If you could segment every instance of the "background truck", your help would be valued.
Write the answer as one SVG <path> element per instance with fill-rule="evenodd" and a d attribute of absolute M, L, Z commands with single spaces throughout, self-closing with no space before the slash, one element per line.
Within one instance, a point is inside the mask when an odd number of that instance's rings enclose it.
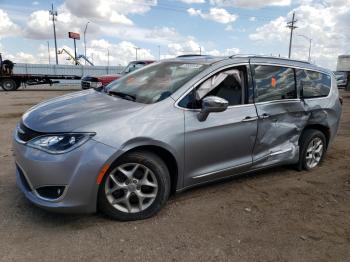
<path fill-rule="evenodd" d="M 36 64 L 14 63 L 9 60 L 2 60 L 0 53 L 0 86 L 6 91 L 15 91 L 22 85 L 36 85 L 57 83 L 61 80 L 78 80 L 87 75 L 93 75 L 100 76 L 98 75 L 118 74 L 123 70 L 124 66 L 101 66 L 79 65 L 58 65 Z"/>
<path fill-rule="evenodd" d="M 340 71 L 342 73 L 346 83 L 344 85 L 346 90 L 350 91 L 350 55 L 342 55 L 338 56 L 337 67 L 337 71 L 339 75 Z"/>

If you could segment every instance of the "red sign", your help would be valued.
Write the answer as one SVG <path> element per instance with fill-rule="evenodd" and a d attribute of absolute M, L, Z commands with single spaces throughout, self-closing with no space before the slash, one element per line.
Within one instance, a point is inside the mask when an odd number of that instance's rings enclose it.
<path fill-rule="evenodd" d="M 76 39 L 76 40 L 80 40 L 80 34 L 78 33 L 73 32 L 69 32 L 69 38 Z"/>

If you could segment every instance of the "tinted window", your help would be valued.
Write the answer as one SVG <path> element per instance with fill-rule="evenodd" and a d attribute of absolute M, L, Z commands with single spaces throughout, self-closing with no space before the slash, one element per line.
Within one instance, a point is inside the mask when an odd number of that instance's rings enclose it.
<path fill-rule="evenodd" d="M 227 78 L 219 84 L 216 88 L 209 92 L 206 96 L 217 96 L 223 98 L 229 102 L 229 106 L 237 105 L 242 104 L 242 88 L 240 83 L 236 80 L 234 76 L 230 75 Z"/>
<path fill-rule="evenodd" d="M 317 72 L 305 70 L 297 70 L 297 81 L 300 92 L 300 96 L 304 98 L 308 98 L 323 97 L 328 96 L 331 86 L 331 78 L 329 75 Z"/>
<path fill-rule="evenodd" d="M 274 101 L 272 100 L 290 99 L 297 98 L 297 94 L 296 90 L 294 70 L 293 68 L 280 67 L 276 66 L 271 66 L 259 65 L 255 67 L 255 75 L 256 97 L 255 101 L 257 102 Z"/>
<path fill-rule="evenodd" d="M 197 95 L 195 91 L 191 92 L 186 96 L 179 102 L 179 106 L 193 109 L 197 109 L 201 107 L 201 100 L 205 97 L 212 96 L 216 96 L 224 99 L 228 101 L 229 106 L 239 105 L 244 103 L 243 98 L 243 81 L 245 81 L 243 72 L 237 69 L 233 69 L 219 73 L 203 82 L 198 88 L 198 93 Z M 233 76 L 232 72 L 236 72 Z M 199 94 L 199 102 L 197 99 Z"/>

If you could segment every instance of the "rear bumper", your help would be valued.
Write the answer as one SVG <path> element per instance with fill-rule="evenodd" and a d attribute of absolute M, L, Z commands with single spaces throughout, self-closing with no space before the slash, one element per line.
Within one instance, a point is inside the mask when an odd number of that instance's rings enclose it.
<path fill-rule="evenodd" d="M 15 139 L 14 144 L 14 149 L 16 165 L 16 178 L 17 184 L 28 200 L 39 207 L 56 212 L 69 213 L 92 213 L 96 211 L 97 204 L 98 186 L 96 179 L 100 170 L 103 166 L 113 154 L 116 151 L 110 147 L 95 141 L 91 140 L 80 147 L 66 154 L 54 155 L 35 149 L 19 143 Z M 64 187 L 64 190 L 60 197 L 53 199 L 49 199 L 44 197 L 38 193 L 38 189 L 47 186 L 57 186 Z"/>

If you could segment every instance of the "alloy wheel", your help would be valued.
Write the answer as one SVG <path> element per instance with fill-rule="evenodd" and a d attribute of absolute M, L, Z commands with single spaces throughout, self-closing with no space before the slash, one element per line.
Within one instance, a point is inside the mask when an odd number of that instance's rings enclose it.
<path fill-rule="evenodd" d="M 157 195 L 158 189 L 158 185 L 157 180 L 153 172 L 147 166 L 137 163 L 126 163 L 115 168 L 109 175 L 106 180 L 105 187 L 105 194 L 108 201 L 113 207 L 122 212 L 129 213 L 138 213 L 148 208 L 154 201 Z"/>
<path fill-rule="evenodd" d="M 312 139 L 309 144 L 306 151 L 306 164 L 309 169 L 316 167 L 320 162 L 322 158 L 323 152 L 323 147 L 324 147 L 322 139 L 318 137 L 316 137 Z"/>

